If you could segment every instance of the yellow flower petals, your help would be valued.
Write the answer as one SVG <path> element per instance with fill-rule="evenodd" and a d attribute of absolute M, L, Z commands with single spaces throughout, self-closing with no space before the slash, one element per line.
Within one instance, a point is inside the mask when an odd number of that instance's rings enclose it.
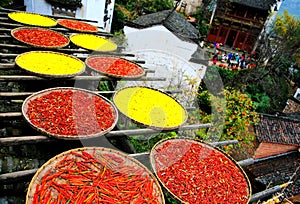
<path fill-rule="evenodd" d="M 9 18 L 20 23 L 27 24 L 27 25 L 42 26 L 47 27 L 56 26 L 57 24 L 57 22 L 55 20 L 45 16 L 39 14 L 24 12 L 12 12 L 8 14 Z"/>
<path fill-rule="evenodd" d="M 130 118 L 136 121 L 145 125 L 154 127 L 159 128 L 167 128 L 171 129 L 179 126 L 187 119 L 187 114 L 185 110 L 178 102 L 168 95 L 157 90 L 145 87 L 128 87 L 117 92 L 114 97 L 114 102 L 117 108 L 124 114 Z"/>
<path fill-rule="evenodd" d="M 60 53 L 53 52 L 33 51 L 32 52 L 28 52 L 20 55 L 16 58 L 16 64 L 22 68 L 28 71 L 44 75 L 57 75 L 55 76 L 64 75 L 72 75 L 83 72 L 85 67 L 85 66 L 83 62 L 75 57 Z"/>
<path fill-rule="evenodd" d="M 91 34 L 75 34 L 70 37 L 71 42 L 78 46 L 89 50 L 102 51 L 113 51 L 117 49 L 117 45 L 114 43 L 102 37 Z"/>

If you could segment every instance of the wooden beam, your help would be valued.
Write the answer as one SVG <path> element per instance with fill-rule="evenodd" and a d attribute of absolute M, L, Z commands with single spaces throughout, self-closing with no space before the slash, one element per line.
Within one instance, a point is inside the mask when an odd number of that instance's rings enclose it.
<path fill-rule="evenodd" d="M 30 144 L 40 142 L 54 142 L 59 140 L 57 139 L 42 135 L 36 135 L 34 136 L 26 136 L 8 137 L 0 138 L 0 146 L 9 146 L 25 144 Z M 133 129 L 131 130 L 124 130 L 112 131 L 106 134 L 105 137 L 110 138 L 122 137 L 128 135 L 132 136 L 137 135 L 146 135 L 151 134 L 160 133 L 161 131 L 149 129 Z M 212 124 L 200 124 L 196 125 L 185 125 L 180 128 L 180 130 L 188 130 L 205 128 L 209 128 Z"/>

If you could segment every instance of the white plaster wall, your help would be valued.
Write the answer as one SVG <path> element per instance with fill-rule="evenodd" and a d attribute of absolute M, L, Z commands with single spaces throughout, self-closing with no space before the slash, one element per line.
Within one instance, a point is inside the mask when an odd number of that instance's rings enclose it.
<path fill-rule="evenodd" d="M 177 37 L 171 32 L 163 26 L 159 25 L 141 30 L 125 26 L 124 31 L 127 41 L 126 52 L 134 53 L 137 58 L 146 62 L 143 66 L 150 69 L 155 70 L 155 73 L 148 73 L 147 76 L 151 77 L 162 77 L 166 78 L 166 81 L 129 82 L 124 81 L 119 83 L 119 87 L 134 85 L 145 85 L 156 88 L 163 89 L 172 89 L 172 88 L 184 90 L 184 93 L 178 95 L 182 103 L 189 103 L 194 96 L 187 93 L 193 90 L 185 76 L 187 76 L 191 79 L 195 79 L 199 84 L 206 70 L 206 66 L 204 65 L 189 62 L 190 58 L 197 49 L 198 45 L 194 43 L 183 41 Z"/>
<path fill-rule="evenodd" d="M 45 0 L 24 0 L 24 5 L 26 6 L 26 10 L 27 12 L 31 12 L 46 15 L 52 15 L 52 11 L 50 3 L 49 5 Z"/>
<path fill-rule="evenodd" d="M 83 5 L 81 9 L 77 9 L 76 14 L 76 18 L 80 18 L 98 21 L 98 25 L 99 27 L 103 27 L 104 26 L 103 21 L 105 5 L 105 0 L 82 0 L 82 3 Z"/>
<path fill-rule="evenodd" d="M 98 21 L 98 24 L 95 24 L 100 27 L 104 27 L 103 19 L 104 15 L 105 4 L 105 0 L 82 0 L 82 5 L 84 5 L 80 8 L 77 8 L 75 16 L 75 18 L 78 18 L 92 20 Z M 44 0 L 24 0 L 24 4 L 26 7 L 26 11 L 45 15 L 52 15 L 52 10 L 51 5 Z M 112 4 L 114 4 L 114 1 L 112 1 Z M 109 28 L 110 30 L 110 25 Z"/>

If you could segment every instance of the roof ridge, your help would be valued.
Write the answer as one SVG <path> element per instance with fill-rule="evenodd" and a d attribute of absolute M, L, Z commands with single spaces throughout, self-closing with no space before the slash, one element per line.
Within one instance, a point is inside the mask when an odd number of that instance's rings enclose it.
<path fill-rule="evenodd" d="M 275 115 L 268 114 L 262 113 L 260 113 L 260 116 L 265 117 L 267 117 L 276 119 L 280 120 L 278 119 L 286 120 L 298 123 L 300 123 L 300 120 L 299 120 L 295 118 L 286 116 L 287 115 L 289 114 L 283 113 L 279 113 Z M 279 114 L 285 114 L 283 115 L 277 115 Z M 300 112 L 299 110 L 298 112 Z"/>

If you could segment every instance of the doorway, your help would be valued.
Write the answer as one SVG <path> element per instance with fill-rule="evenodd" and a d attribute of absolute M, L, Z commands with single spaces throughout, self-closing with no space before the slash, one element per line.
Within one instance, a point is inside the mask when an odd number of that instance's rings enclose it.
<path fill-rule="evenodd" d="M 226 41 L 225 45 L 230 46 L 228 47 L 232 48 L 237 34 L 237 31 L 235 30 L 230 30 L 229 34 Z"/>

